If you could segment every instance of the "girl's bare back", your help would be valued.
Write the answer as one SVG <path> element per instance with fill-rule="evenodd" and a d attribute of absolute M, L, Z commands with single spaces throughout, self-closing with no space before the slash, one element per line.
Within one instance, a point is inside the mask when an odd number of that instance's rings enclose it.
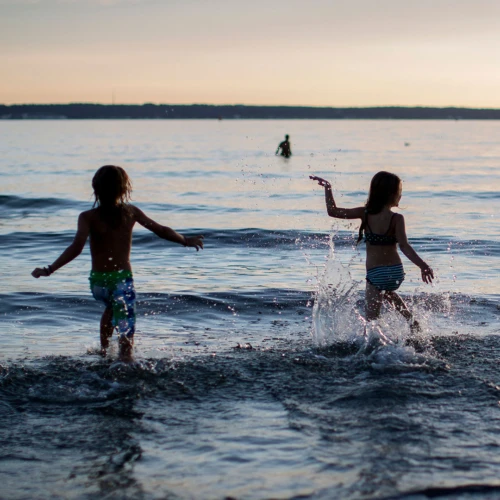
<path fill-rule="evenodd" d="M 383 244 L 371 244 L 367 237 L 366 252 L 366 268 L 369 269 L 376 267 L 400 264 L 401 260 L 397 250 L 397 240 L 396 236 L 398 227 L 402 216 L 391 211 L 388 207 L 377 214 L 365 214 L 366 220 L 365 234 L 372 235 L 383 238 L 394 239 L 393 242 L 386 242 Z"/>

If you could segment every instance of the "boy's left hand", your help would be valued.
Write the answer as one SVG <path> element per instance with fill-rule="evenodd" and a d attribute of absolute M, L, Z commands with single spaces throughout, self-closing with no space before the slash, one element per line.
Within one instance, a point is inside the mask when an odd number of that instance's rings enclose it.
<path fill-rule="evenodd" d="M 31 274 L 33 277 L 38 279 L 38 278 L 42 276 L 47 277 L 51 274 L 47 268 L 35 268 L 32 272 Z"/>
<path fill-rule="evenodd" d="M 186 237 L 185 238 L 185 242 L 186 242 L 185 246 L 190 247 L 195 247 L 198 252 L 200 250 L 198 249 L 203 249 L 203 242 L 204 236 L 202 235 L 198 235 L 200 236 Z"/>

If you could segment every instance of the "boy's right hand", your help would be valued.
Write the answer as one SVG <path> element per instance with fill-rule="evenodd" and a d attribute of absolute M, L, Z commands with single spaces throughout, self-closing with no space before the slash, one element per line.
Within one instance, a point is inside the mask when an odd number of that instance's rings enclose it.
<path fill-rule="evenodd" d="M 331 188 L 331 184 L 327 181 L 324 179 L 317 176 L 309 176 L 310 179 L 318 182 L 319 185 L 326 188 Z"/>
<path fill-rule="evenodd" d="M 203 241 L 204 237 L 203 235 L 199 235 L 197 236 L 189 237 L 185 237 L 185 246 L 188 247 L 195 247 L 198 252 L 200 250 L 198 249 L 203 249 Z"/>
<path fill-rule="evenodd" d="M 31 274 L 33 277 L 38 279 L 38 278 L 42 276 L 47 277 L 51 274 L 47 268 L 35 268 L 32 272 Z"/>

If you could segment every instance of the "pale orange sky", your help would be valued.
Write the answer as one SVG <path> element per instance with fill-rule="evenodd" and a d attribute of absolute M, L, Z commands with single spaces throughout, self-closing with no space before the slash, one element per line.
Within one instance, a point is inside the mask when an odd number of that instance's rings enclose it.
<path fill-rule="evenodd" d="M 193 103 L 336 106 L 405 105 L 500 107 L 500 0 L 253 0 L 245 2 L 238 0 L 0 0 L 0 103 L 112 102 L 113 94 L 116 103 Z"/>

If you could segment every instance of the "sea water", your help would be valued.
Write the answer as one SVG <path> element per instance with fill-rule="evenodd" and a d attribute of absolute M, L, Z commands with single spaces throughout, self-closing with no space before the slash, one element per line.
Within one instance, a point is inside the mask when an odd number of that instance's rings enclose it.
<path fill-rule="evenodd" d="M 78 498 L 385 498 L 496 498 L 500 496 L 499 254 L 500 122 L 490 121 L 31 121 L 0 121 L 0 261 L 2 282 L 0 308 L 0 496 L 11 499 Z M 36 280 L 29 275 L 34 267 L 50 264 L 73 239 L 78 214 L 92 206 L 91 179 L 99 165 L 123 165 L 134 183 L 133 202 L 155 220 L 190 235 L 204 234 L 205 250 L 198 252 L 169 243 L 138 227 L 134 234 L 132 261 L 138 298 L 135 364 L 119 363 L 115 343 L 107 359 L 98 355 L 100 305 L 89 295 L 88 278 L 90 263 L 88 246 L 80 257 L 50 277 Z M 359 222 L 333 220 L 326 215 L 323 190 L 307 178 L 313 174 L 330 179 L 338 206 L 362 206 L 372 175 L 381 169 L 397 173 L 404 181 L 401 207 L 411 245 L 433 268 L 437 279 L 431 287 L 421 282 L 419 270 L 403 257 L 407 277 L 400 290 L 422 325 L 422 332 L 413 336 L 399 314 L 385 308 L 376 327 L 387 340 L 365 350 L 364 311 L 364 245 L 355 246 Z M 287 160 L 273 154 L 285 133 L 290 134 L 293 156 Z"/>

